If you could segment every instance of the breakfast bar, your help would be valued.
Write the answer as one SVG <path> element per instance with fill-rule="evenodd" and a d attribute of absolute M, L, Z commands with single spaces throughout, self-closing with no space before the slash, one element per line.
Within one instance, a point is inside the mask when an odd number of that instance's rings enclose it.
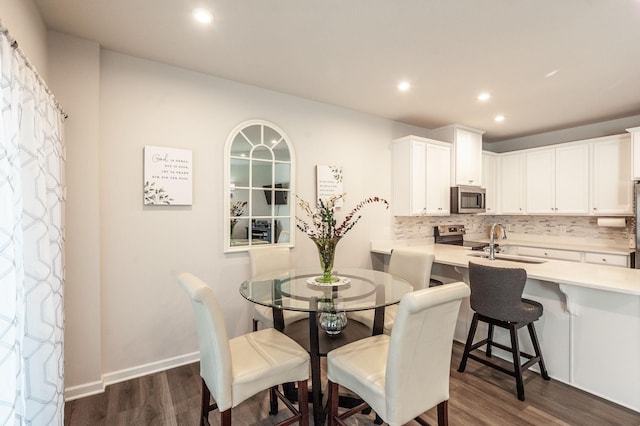
<path fill-rule="evenodd" d="M 584 263 L 504 255 L 502 259 L 491 260 L 478 256 L 482 254 L 465 247 L 398 240 L 394 241 L 371 241 L 372 259 L 375 267 L 384 268 L 392 249 L 400 246 L 433 253 L 436 259 L 431 273 L 451 280 L 462 280 L 468 283 L 467 265 L 471 262 L 502 267 L 525 268 L 528 277 L 524 292 L 527 298 L 543 303 L 544 313 L 537 326 L 549 374 L 555 379 L 635 410 L 640 411 L 640 284 L 640 270 Z M 472 314 L 468 301 L 461 307 L 454 339 L 465 342 Z M 530 350 L 530 342 L 523 338 L 523 348 Z M 506 335 L 495 334 L 498 339 L 508 339 Z M 497 356 L 507 355 L 496 352 Z"/>

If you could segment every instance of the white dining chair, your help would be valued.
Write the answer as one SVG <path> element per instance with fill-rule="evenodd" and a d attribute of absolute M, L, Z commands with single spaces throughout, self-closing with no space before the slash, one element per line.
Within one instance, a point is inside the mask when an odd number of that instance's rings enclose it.
<path fill-rule="evenodd" d="M 281 246 L 270 246 L 266 247 L 257 247 L 249 249 L 251 277 L 276 278 L 278 273 L 292 268 L 290 248 Z M 262 323 L 263 327 L 270 328 L 274 327 L 274 322 L 272 308 L 264 306 L 258 304 L 254 304 L 253 311 L 253 331 L 258 330 L 258 323 Z M 288 311 L 284 310 L 283 314 L 285 326 L 302 319 L 308 318 L 308 314 L 304 312 Z"/>
<path fill-rule="evenodd" d="M 470 295 L 470 288 L 463 281 L 451 284 L 428 288 L 405 294 L 401 299 L 392 333 L 377 335 L 353 342 L 329 352 L 327 356 L 327 375 L 329 382 L 329 425 L 333 425 L 370 406 L 380 418 L 391 426 L 402 425 L 414 419 L 423 425 L 427 423 L 417 417 L 437 404 L 438 422 L 439 426 L 448 425 L 449 376 L 454 331 L 462 299 Z M 338 404 L 339 385 L 358 395 L 365 403 L 340 414 Z"/>
<path fill-rule="evenodd" d="M 200 351 L 200 372 L 202 380 L 202 391 L 200 425 L 209 425 L 208 413 L 216 409 L 221 412 L 221 425 L 231 426 L 231 409 L 261 391 L 270 389 L 270 414 L 277 414 L 277 398 L 281 399 L 292 412 L 293 416 L 277 425 L 287 425 L 297 421 L 302 425 L 309 425 L 308 394 L 307 382 L 309 377 L 309 354 L 297 343 L 277 330 L 270 328 L 229 339 L 222 310 L 213 290 L 200 279 L 189 273 L 184 273 L 179 276 L 179 283 L 189 296 L 194 310 Z M 275 387 L 279 384 L 297 382 L 299 406 L 298 410 Z M 212 395 L 216 403 L 210 404 Z"/>
<path fill-rule="evenodd" d="M 432 266 L 435 259 L 434 254 L 428 254 L 423 251 L 406 248 L 397 248 L 392 251 L 391 256 L 389 261 L 388 272 L 406 280 L 411 284 L 415 291 L 429 287 Z M 348 318 L 365 324 L 368 328 L 373 328 L 375 312 L 371 310 L 359 311 L 349 313 Z M 393 305 L 385 308 L 384 323 L 384 334 L 390 334 L 397 314 L 398 305 Z"/>

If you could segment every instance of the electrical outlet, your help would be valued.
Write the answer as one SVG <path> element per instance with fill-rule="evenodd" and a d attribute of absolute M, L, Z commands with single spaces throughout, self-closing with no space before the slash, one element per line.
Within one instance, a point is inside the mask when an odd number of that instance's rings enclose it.
<path fill-rule="evenodd" d="M 634 237 L 630 237 L 629 240 L 629 248 L 634 249 L 636 248 L 636 243 Z"/>
<path fill-rule="evenodd" d="M 567 229 L 567 227 L 563 225 L 561 225 L 560 228 L 560 232 L 562 233 L 566 233 Z"/>
<path fill-rule="evenodd" d="M 507 232 L 511 232 L 512 231 L 512 227 L 511 224 L 507 224 L 506 226 L 506 230 Z"/>

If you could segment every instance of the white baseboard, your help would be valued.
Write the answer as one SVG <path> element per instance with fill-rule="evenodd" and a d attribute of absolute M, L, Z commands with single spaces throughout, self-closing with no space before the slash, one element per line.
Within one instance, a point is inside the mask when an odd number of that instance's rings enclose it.
<path fill-rule="evenodd" d="M 113 384 L 147 375 L 199 361 L 199 351 L 174 357 L 130 368 L 108 373 L 102 375 L 102 380 L 65 388 L 65 401 L 69 401 L 80 398 L 104 392 L 106 386 Z"/>
<path fill-rule="evenodd" d="M 64 396 L 65 401 L 69 401 L 92 395 L 98 394 L 104 392 L 105 388 L 104 382 L 101 380 L 70 387 L 65 387 Z"/>

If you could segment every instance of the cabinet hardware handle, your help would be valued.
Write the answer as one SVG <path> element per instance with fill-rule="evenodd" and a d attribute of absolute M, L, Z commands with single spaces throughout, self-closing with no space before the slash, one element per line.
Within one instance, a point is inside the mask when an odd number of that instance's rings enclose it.
<path fill-rule="evenodd" d="M 604 262 L 608 261 L 604 258 L 601 260 Z"/>

